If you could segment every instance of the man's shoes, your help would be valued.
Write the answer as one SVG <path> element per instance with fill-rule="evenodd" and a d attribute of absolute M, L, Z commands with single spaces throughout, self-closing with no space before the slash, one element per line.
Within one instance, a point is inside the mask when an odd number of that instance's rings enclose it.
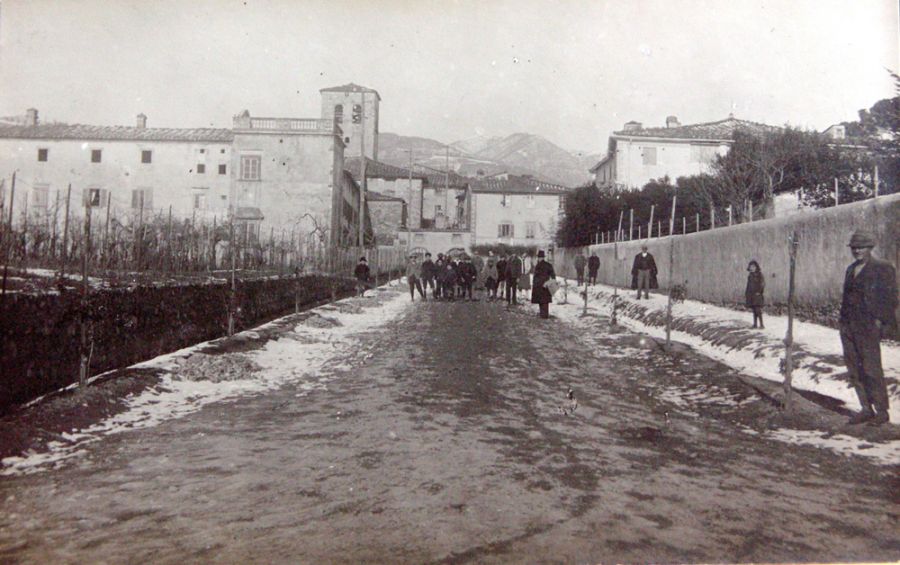
<path fill-rule="evenodd" d="M 876 415 L 867 422 L 868 425 L 873 426 L 878 426 L 889 422 L 889 414 L 885 411 L 883 412 L 879 411 Z"/>
<path fill-rule="evenodd" d="M 876 417 L 875 413 L 869 410 L 864 410 L 851 417 L 848 421 L 849 425 L 856 425 L 864 423 L 874 419 Z"/>

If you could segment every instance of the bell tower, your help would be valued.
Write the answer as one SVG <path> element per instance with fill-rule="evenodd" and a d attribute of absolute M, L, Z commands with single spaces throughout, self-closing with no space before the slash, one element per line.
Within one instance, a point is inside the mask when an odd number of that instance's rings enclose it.
<path fill-rule="evenodd" d="M 322 104 L 321 119 L 336 120 L 343 133 L 342 138 L 346 146 L 344 157 L 361 156 L 363 148 L 363 135 L 365 155 L 376 161 L 378 157 L 379 110 L 380 96 L 376 90 L 352 83 L 345 85 L 321 89 Z"/>

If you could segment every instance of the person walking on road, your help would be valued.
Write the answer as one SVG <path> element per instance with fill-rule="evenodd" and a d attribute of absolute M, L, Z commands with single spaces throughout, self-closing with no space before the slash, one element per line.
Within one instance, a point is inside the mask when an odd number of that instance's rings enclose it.
<path fill-rule="evenodd" d="M 577 285 L 580 286 L 583 284 L 584 275 L 584 271 L 586 264 L 586 260 L 583 254 L 579 252 L 574 259 L 574 266 L 576 271 L 577 279 Z"/>
<path fill-rule="evenodd" d="M 539 305 L 539 314 L 540 318 L 545 319 L 549 318 L 549 305 L 552 301 L 552 295 L 550 290 L 547 286 L 548 281 L 556 278 L 552 264 L 546 261 L 544 251 L 538 251 L 538 261 L 535 267 L 531 302 Z"/>
<path fill-rule="evenodd" d="M 506 299 L 507 305 L 517 305 L 517 289 L 519 278 L 522 273 L 522 262 L 518 255 L 512 254 L 507 261 L 506 270 Z"/>
<path fill-rule="evenodd" d="M 436 268 L 434 263 L 431 258 L 432 257 L 430 252 L 425 252 L 425 258 L 421 266 L 421 276 L 423 289 L 427 294 L 428 287 L 431 286 L 433 298 L 437 298 L 437 293 L 435 285 Z"/>
<path fill-rule="evenodd" d="M 872 251 L 876 243 L 873 235 L 864 231 L 856 231 L 851 237 L 849 246 L 855 260 L 846 270 L 840 314 L 840 334 L 843 350 L 844 361 L 861 406 L 861 411 L 849 419 L 850 425 L 868 422 L 874 426 L 889 422 L 889 402 L 881 359 L 880 340 L 894 334 L 897 329 L 895 311 L 898 305 L 896 271 L 890 263 L 872 257 Z"/>
<path fill-rule="evenodd" d="M 354 275 L 357 280 L 357 288 L 358 296 L 361 296 L 369 286 L 370 269 L 367 264 L 367 260 L 365 256 L 361 257 L 354 271 Z"/>
<path fill-rule="evenodd" d="M 522 273 L 520 276 L 517 286 L 518 290 L 523 291 L 525 294 L 526 300 L 532 288 L 531 281 L 531 277 L 533 273 L 534 265 L 534 259 L 532 255 L 528 254 L 522 254 Z"/>
<path fill-rule="evenodd" d="M 587 263 L 589 274 L 588 272 L 589 281 L 592 286 L 596 283 L 597 275 L 600 265 L 600 259 L 594 252 L 589 258 Z"/>
<path fill-rule="evenodd" d="M 751 260 L 747 266 L 748 278 L 745 293 L 746 306 L 752 310 L 753 314 L 753 328 L 764 328 L 762 311 L 764 304 L 764 295 L 765 281 L 759 265 L 756 260 Z"/>
<path fill-rule="evenodd" d="M 409 258 L 406 269 L 406 275 L 408 283 L 411 300 L 414 301 L 414 290 L 418 290 L 422 300 L 426 300 L 426 295 L 424 291 L 420 280 L 422 268 L 418 263 L 416 255 L 411 255 Z"/>
<path fill-rule="evenodd" d="M 637 254 L 635 257 L 632 270 L 632 289 L 637 289 L 637 298 L 641 299 L 641 290 L 643 289 L 645 299 L 649 299 L 649 289 L 654 289 L 658 288 L 657 277 L 657 269 L 653 255 L 649 253 L 647 245 L 643 245 L 641 253 Z"/>

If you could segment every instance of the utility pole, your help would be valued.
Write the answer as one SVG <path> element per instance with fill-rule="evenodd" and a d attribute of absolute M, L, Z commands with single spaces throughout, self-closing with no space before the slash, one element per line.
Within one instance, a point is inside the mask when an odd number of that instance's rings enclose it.
<path fill-rule="evenodd" d="M 799 234 L 795 230 L 789 237 L 789 258 L 790 262 L 789 266 L 788 323 L 787 332 L 784 341 L 786 347 L 784 365 L 784 381 L 783 385 L 784 399 L 784 410 L 789 417 L 793 414 L 792 384 L 793 356 L 793 328 L 796 262 L 797 248 L 799 244 Z"/>
<path fill-rule="evenodd" d="M 650 219 L 648 223 L 648 231 L 647 238 L 648 240 L 652 238 L 652 231 L 654 216 L 655 209 L 655 205 L 654 203 L 651 207 Z"/>

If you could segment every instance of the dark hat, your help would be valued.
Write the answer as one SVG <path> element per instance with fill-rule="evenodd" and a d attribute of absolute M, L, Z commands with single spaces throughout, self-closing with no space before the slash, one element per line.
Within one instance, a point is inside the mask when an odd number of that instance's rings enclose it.
<path fill-rule="evenodd" d="M 875 238 L 874 235 L 869 232 L 861 230 L 856 230 L 852 235 L 848 246 L 852 248 L 871 248 L 876 246 Z"/>
<path fill-rule="evenodd" d="M 364 256 L 359 259 L 360 262 L 367 262 L 367 260 L 365 256 Z"/>
<path fill-rule="evenodd" d="M 545 257 L 545 252 L 542 250 L 538 252 L 537 257 L 539 258 L 541 258 Z"/>
<path fill-rule="evenodd" d="M 425 255 L 426 257 L 430 257 L 431 255 L 431 253 L 430 252 L 426 252 Z"/>

